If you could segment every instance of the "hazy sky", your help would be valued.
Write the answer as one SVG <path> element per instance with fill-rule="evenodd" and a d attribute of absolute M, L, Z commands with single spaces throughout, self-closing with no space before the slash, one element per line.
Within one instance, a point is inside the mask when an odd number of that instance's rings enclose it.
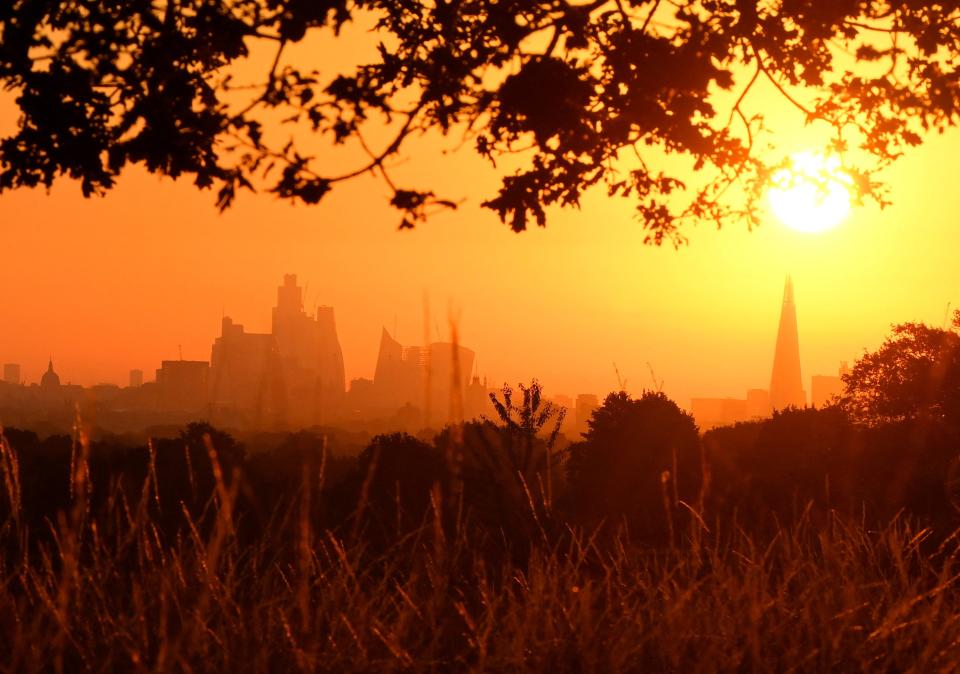
<path fill-rule="evenodd" d="M 435 188 L 442 196 L 467 199 L 458 212 L 442 214 L 413 231 L 396 231 L 399 215 L 388 207 L 385 185 L 365 177 L 336 190 L 320 207 L 292 207 L 269 196 L 244 194 L 227 214 L 217 214 L 212 193 L 132 170 L 106 198 L 83 199 L 78 185 L 63 181 L 52 190 L 23 190 L 0 195 L 0 362 L 21 362 L 26 381 L 37 381 L 51 354 L 62 381 L 124 383 L 131 367 L 151 373 L 164 358 L 208 358 L 224 312 L 251 331 L 268 331 L 275 293 L 284 273 L 296 273 L 306 285 L 308 305 L 334 305 L 348 378 L 372 377 L 381 326 L 398 327 L 398 339 L 410 345 L 424 341 L 424 296 L 429 297 L 432 339 L 448 337 L 448 306 L 458 312 L 461 342 L 477 351 L 479 370 L 498 384 L 540 378 L 550 393 L 607 392 L 617 386 L 614 361 L 634 393 L 653 385 L 648 362 L 668 393 L 685 406 L 693 395 L 742 396 L 746 388 L 768 386 L 784 276 L 791 272 L 795 281 L 804 387 L 812 374 L 835 374 L 840 360 L 853 360 L 882 341 L 891 323 L 916 319 L 940 325 L 948 302 L 960 302 L 960 266 L 957 261 L 960 196 L 953 167 L 960 152 L 960 133 L 930 139 L 887 173 L 896 205 L 882 212 L 873 207 L 858 209 L 838 229 L 818 235 L 796 233 L 769 219 L 760 229 L 688 227 L 689 245 L 679 250 L 643 246 L 644 233 L 628 202 L 609 200 L 601 190 L 589 195 L 579 211 L 553 211 L 548 228 L 516 235 L 478 204 L 496 191 L 497 175 L 469 152 L 443 154 L 457 142 L 428 139 L 410 146 L 395 173 L 404 183 Z M 16 110 L 0 99 L 0 136 L 8 132 Z M 804 148 L 799 123 L 782 131 L 788 147 Z"/>

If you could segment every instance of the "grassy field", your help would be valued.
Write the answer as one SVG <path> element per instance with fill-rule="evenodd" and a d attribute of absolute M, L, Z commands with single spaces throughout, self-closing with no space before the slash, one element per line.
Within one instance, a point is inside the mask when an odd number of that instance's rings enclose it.
<path fill-rule="evenodd" d="M 21 515 L 18 453 L 2 442 L 0 502 L 8 515 L 0 528 L 0 670 L 9 672 L 74 671 L 528 671 L 573 672 L 670 671 L 955 671 L 960 663 L 959 545 L 953 536 L 934 543 L 931 532 L 900 518 L 878 531 L 836 517 L 806 518 L 761 540 L 728 522 L 696 522 L 671 546 L 653 547 L 631 540 L 626 531 L 585 532 L 557 521 L 541 522 L 540 533 L 521 543 L 461 519 L 457 525 L 444 521 L 442 496 L 437 489 L 423 524 L 378 547 L 368 544 L 361 525 L 334 531 L 315 527 L 311 501 L 319 494 L 308 482 L 258 537 L 245 537 L 234 505 L 244 480 L 222 474 L 212 445 L 209 450 L 217 487 L 200 518 L 183 508 L 183 534 L 164 537 L 152 514 L 159 505 L 156 475 L 148 476 L 134 499 L 118 488 L 98 512 L 89 509 L 91 488 L 84 446 L 80 442 L 71 462 L 71 507 L 40 531 L 31 529 Z"/>

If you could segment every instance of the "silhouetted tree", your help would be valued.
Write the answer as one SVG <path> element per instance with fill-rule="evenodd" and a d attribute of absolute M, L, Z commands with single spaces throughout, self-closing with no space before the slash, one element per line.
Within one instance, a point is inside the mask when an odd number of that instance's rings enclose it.
<path fill-rule="evenodd" d="M 837 407 L 790 409 L 775 412 L 770 419 L 711 430 L 704 434 L 703 442 L 708 453 L 711 475 L 710 496 L 707 509 L 709 514 L 745 512 L 745 526 L 791 522 L 802 514 L 810 502 L 822 513 L 830 507 L 858 516 L 867 491 L 881 492 L 887 480 L 882 474 L 889 466 L 880 465 L 871 471 L 871 485 L 857 469 L 865 453 L 861 439 L 857 437 L 846 415 Z"/>
<path fill-rule="evenodd" d="M 376 436 L 358 458 L 354 473 L 328 492 L 328 502 L 337 510 L 342 521 L 353 520 L 354 528 L 367 527 L 367 535 L 385 541 L 414 529 L 423 523 L 431 504 L 431 491 L 435 485 L 445 483 L 446 469 L 443 454 L 433 446 L 403 432 Z"/>
<path fill-rule="evenodd" d="M 546 524 L 550 515 L 553 487 L 560 458 L 554 450 L 564 412 L 542 397 L 542 386 L 534 379 L 529 386 L 520 383 L 516 392 L 511 386 L 504 386 L 499 393 L 491 393 L 490 398 L 500 423 L 487 419 L 448 426 L 436 437 L 435 445 L 445 458 L 450 480 L 448 490 L 455 510 L 462 508 L 476 519 L 516 541 L 526 541 Z"/>
<path fill-rule="evenodd" d="M 882 525 L 900 512 L 919 519 L 945 533 L 955 529 L 958 513 L 951 500 L 960 505 L 960 488 L 951 484 L 951 474 L 956 472 L 957 434 L 945 425 L 899 421 L 867 426 L 853 423 L 838 405 L 819 409 L 791 409 L 776 413 L 770 419 L 714 429 L 704 434 L 703 443 L 707 451 L 711 477 L 706 509 L 709 518 L 718 516 L 724 521 L 736 513 L 739 527 L 774 530 L 805 515 L 823 520 L 831 511 L 860 522 Z"/>
<path fill-rule="evenodd" d="M 517 231 L 545 222 L 547 205 L 577 206 L 585 189 L 602 184 L 610 194 L 633 199 L 651 241 L 680 240 L 676 226 L 685 219 L 758 222 L 757 197 L 776 161 L 760 153 L 755 140 L 764 128 L 763 103 L 751 101 L 750 91 L 761 82 L 831 134 L 833 151 L 858 145 L 872 160 L 852 171 L 859 196 L 885 200 L 872 174 L 921 139 L 921 134 L 956 123 L 960 83 L 950 65 L 960 60 L 960 24 L 955 3 L 844 0 L 759 3 L 736 0 L 661 2 L 654 0 L 462 0 L 454 3 L 413 0 L 204 0 L 103 2 L 14 0 L 0 3 L 0 85 L 14 93 L 21 114 L 14 133 L 0 142 L 0 189 L 51 183 L 61 174 L 79 180 L 86 195 L 109 190 L 124 167 L 134 163 L 171 177 L 190 177 L 199 188 L 216 187 L 218 206 L 229 207 L 239 189 L 261 187 L 280 197 L 316 204 L 339 183 L 369 172 L 384 176 L 406 227 L 453 202 L 436 198 L 428 186 L 405 187 L 388 178 L 388 164 L 410 136 L 430 130 L 463 138 L 492 163 L 509 153 L 499 193 L 484 204 Z M 335 36 L 349 22 L 375 26 L 382 40 L 367 62 L 322 76 L 326 63 L 297 64 L 288 57 L 293 46 L 320 32 Z M 357 142 L 368 155 L 357 167 L 338 167 L 305 149 L 313 142 L 300 132 L 323 134 L 334 143 Z M 234 64 L 268 50 L 270 66 L 263 78 L 253 82 Z M 392 136 L 376 148 L 363 141 L 368 127 L 387 125 Z"/>
<path fill-rule="evenodd" d="M 67 436 L 51 436 L 41 440 L 34 432 L 5 428 L 3 432 L 8 444 L 19 455 L 19 479 L 21 483 L 23 507 L 28 519 L 32 520 L 35 526 L 43 526 L 44 518 L 55 521 L 55 514 L 70 507 L 70 471 L 72 439 Z"/>
<path fill-rule="evenodd" d="M 895 422 L 947 423 L 960 429 L 960 312 L 955 312 L 951 330 L 934 328 L 918 323 L 908 323 L 895 326 L 890 337 L 875 352 L 864 354 L 844 378 L 845 391 L 839 403 L 855 421 L 871 425 Z"/>
<path fill-rule="evenodd" d="M 58 513 L 68 512 L 77 496 L 73 484 L 78 456 L 85 452 L 88 467 L 89 505 L 92 513 L 114 502 L 123 501 L 134 512 L 143 505 L 158 528 L 157 533 L 170 541 L 178 533 L 188 529 L 184 509 L 202 531 L 211 521 L 211 503 L 217 484 L 209 451 L 211 447 L 221 468 L 223 483 L 229 487 L 245 462 L 245 450 L 231 436 L 205 423 L 191 423 L 177 437 L 158 439 L 153 442 L 153 453 L 145 446 L 129 446 L 110 440 L 91 441 L 83 450 L 80 439 L 67 436 L 50 436 L 40 441 L 34 433 L 5 429 L 4 436 L 17 453 L 25 522 L 44 530 L 58 520 Z"/>
<path fill-rule="evenodd" d="M 501 399 L 494 393 L 488 394 L 509 442 L 505 457 L 512 472 L 528 479 L 550 466 L 548 453 L 555 446 L 566 411 L 543 399 L 543 389 L 537 380 L 533 380 L 529 386 L 518 384 L 521 400 L 517 403 L 513 389 L 505 385 L 501 390 Z"/>
<path fill-rule="evenodd" d="M 324 435 L 309 431 L 299 431 L 285 436 L 272 448 L 251 454 L 245 463 L 245 477 L 256 485 L 256 491 L 294 492 L 302 486 L 304 472 L 309 473 L 315 486 L 322 479 L 324 485 L 331 486 L 344 479 L 346 472 L 352 471 L 356 463 L 355 458 L 336 455 L 328 445 L 328 440 Z"/>
<path fill-rule="evenodd" d="M 210 511 L 207 507 L 211 502 L 217 488 L 211 449 L 215 455 L 225 485 L 231 485 L 236 471 L 240 470 L 245 458 L 245 449 L 231 435 L 217 429 L 205 422 L 195 422 L 187 425 L 176 438 L 157 439 L 154 443 L 155 451 L 153 471 L 156 477 L 156 488 L 163 521 L 173 530 L 184 525 L 183 508 L 187 510 L 193 518 L 198 519 Z"/>
<path fill-rule="evenodd" d="M 569 496 L 574 510 L 589 518 L 627 519 L 636 529 L 646 534 L 667 533 L 675 514 L 682 512 L 681 500 L 690 508 L 696 508 L 701 482 L 701 457 L 698 431 L 693 419 L 661 392 L 647 392 L 637 399 L 622 391 L 610 394 L 592 416 L 583 440 L 570 446 L 567 467 Z"/>

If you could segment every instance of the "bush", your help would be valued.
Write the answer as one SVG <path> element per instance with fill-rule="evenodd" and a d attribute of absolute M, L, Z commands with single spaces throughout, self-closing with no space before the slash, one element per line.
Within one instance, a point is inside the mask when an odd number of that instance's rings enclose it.
<path fill-rule="evenodd" d="M 570 446 L 567 465 L 568 505 L 577 516 L 591 522 L 624 518 L 636 533 L 661 539 L 670 533 L 674 518 L 698 507 L 702 481 L 700 444 L 697 428 L 692 418 L 662 393 L 647 392 L 635 400 L 624 392 L 610 394 L 592 416 L 583 440 Z"/>

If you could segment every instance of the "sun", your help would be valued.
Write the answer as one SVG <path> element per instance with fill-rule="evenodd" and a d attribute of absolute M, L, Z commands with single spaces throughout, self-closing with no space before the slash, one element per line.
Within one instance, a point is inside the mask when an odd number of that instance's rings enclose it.
<path fill-rule="evenodd" d="M 806 233 L 820 233 L 834 228 L 847 217 L 851 209 L 852 181 L 847 173 L 842 169 L 839 158 L 833 156 L 827 157 L 809 151 L 790 156 L 789 166 L 776 171 L 766 194 L 773 213 L 786 225 L 792 229 Z"/>

